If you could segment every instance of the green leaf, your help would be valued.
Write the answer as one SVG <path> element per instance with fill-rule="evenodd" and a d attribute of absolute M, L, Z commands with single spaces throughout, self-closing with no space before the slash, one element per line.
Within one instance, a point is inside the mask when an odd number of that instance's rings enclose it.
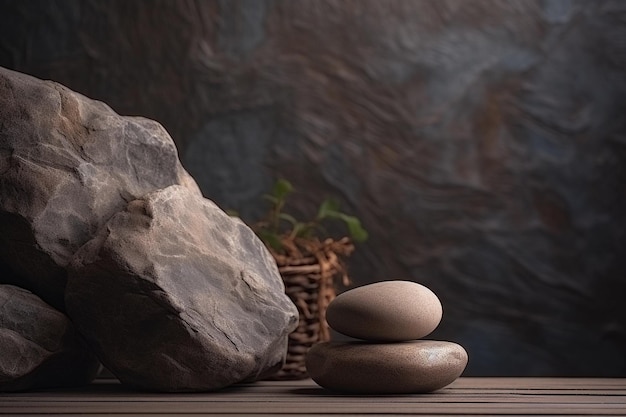
<path fill-rule="evenodd" d="M 294 224 L 292 232 L 292 236 L 303 237 L 307 235 L 310 228 L 308 224 L 300 222 L 299 222 L 295 224 Z"/>
<path fill-rule="evenodd" d="M 319 208 L 318 213 L 316 218 L 319 220 L 329 217 L 335 217 L 332 215 L 338 213 L 339 208 L 339 204 L 336 200 L 328 198 L 322 202 Z"/>
<path fill-rule="evenodd" d="M 286 213 L 280 213 L 278 217 L 283 220 L 287 221 L 288 222 L 294 227 L 298 224 L 298 221 L 292 216 Z"/>
<path fill-rule="evenodd" d="M 272 194 L 276 199 L 280 200 L 284 200 L 286 196 L 292 192 L 293 188 L 292 184 L 288 181 L 284 179 L 280 179 L 275 183 Z"/>
<path fill-rule="evenodd" d="M 358 218 L 351 216 L 339 211 L 339 203 L 332 199 L 326 199 L 320 206 L 318 211 L 317 220 L 322 220 L 327 218 L 332 219 L 338 219 L 343 221 L 347 225 L 349 233 L 352 239 L 357 242 L 364 242 L 368 237 L 368 233 L 362 226 Z"/>
<path fill-rule="evenodd" d="M 352 239 L 357 242 L 363 242 L 368 239 L 368 234 L 366 230 L 362 226 L 360 221 L 355 217 L 343 214 L 340 217 L 346 224 Z"/>

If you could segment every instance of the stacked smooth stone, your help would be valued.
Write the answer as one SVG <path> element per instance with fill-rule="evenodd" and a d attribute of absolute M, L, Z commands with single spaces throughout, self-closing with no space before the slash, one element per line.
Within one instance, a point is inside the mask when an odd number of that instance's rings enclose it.
<path fill-rule="evenodd" d="M 328 390 L 365 394 L 399 394 L 432 392 L 448 385 L 460 376 L 467 364 L 468 356 L 464 348 L 452 342 L 421 339 L 433 332 L 440 323 L 443 311 L 441 303 L 437 296 L 425 286 L 409 281 L 384 281 L 356 288 L 340 294 L 329 304 L 326 314 L 326 319 L 330 327 L 342 334 L 361 341 L 325 342 L 314 345 L 309 351 L 306 358 L 307 371 L 315 382 Z"/>

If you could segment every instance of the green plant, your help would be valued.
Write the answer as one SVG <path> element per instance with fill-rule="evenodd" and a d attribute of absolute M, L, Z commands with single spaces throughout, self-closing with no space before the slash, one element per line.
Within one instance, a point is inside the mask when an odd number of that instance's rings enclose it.
<path fill-rule="evenodd" d="M 285 211 L 288 197 L 294 192 L 294 188 L 290 182 L 280 178 L 274 185 L 270 193 L 263 196 L 270 204 L 267 214 L 263 220 L 251 226 L 263 242 L 276 262 L 277 267 L 285 286 L 285 292 L 298 308 L 299 316 L 298 326 L 289 336 L 288 350 L 285 363 L 274 379 L 300 379 L 307 376 L 305 361 L 306 353 L 313 344 L 330 340 L 330 329 L 325 319 L 325 313 L 328 305 L 336 295 L 335 284 L 341 282 L 345 287 L 351 283 L 344 260 L 355 250 L 354 242 L 361 242 L 367 239 L 368 235 L 358 219 L 341 211 L 339 205 L 335 200 L 329 199 L 322 201 L 312 219 L 308 221 L 301 221 Z M 330 221 L 339 221 L 347 227 L 348 235 L 335 240 L 322 226 Z"/>
<path fill-rule="evenodd" d="M 368 236 L 359 219 L 340 211 L 340 206 L 335 200 L 328 198 L 321 203 L 314 218 L 309 221 L 300 221 L 284 211 L 287 198 L 295 189 L 290 182 L 284 179 L 279 179 L 274 185 L 270 194 L 262 196 L 272 204 L 265 220 L 257 223 L 254 228 L 258 236 L 264 241 L 266 245 L 279 252 L 283 250 L 285 241 L 294 241 L 298 239 L 309 239 L 317 237 L 320 232 L 324 232 L 323 223 L 329 220 L 338 220 L 344 223 L 347 227 L 350 238 L 356 242 L 364 242 Z"/>

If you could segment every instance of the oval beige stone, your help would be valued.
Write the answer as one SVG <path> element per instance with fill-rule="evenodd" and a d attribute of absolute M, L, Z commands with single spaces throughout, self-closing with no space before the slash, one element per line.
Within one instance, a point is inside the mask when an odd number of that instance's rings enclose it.
<path fill-rule="evenodd" d="M 306 358 L 306 365 L 308 373 L 315 382 L 324 388 L 335 391 L 365 394 L 398 394 L 431 392 L 447 386 L 460 376 L 467 364 L 468 358 L 465 348 L 455 343 L 442 341 L 418 340 L 409 342 L 387 343 L 345 342 L 325 342 L 314 345 L 309 351 Z"/>
<path fill-rule="evenodd" d="M 437 327 L 441 320 L 443 311 L 441 303 L 437 296 L 428 288 L 420 284 L 409 281 L 384 281 L 355 288 L 339 295 L 329 304 L 326 314 L 326 320 L 331 327 L 338 332 L 348 336 L 364 340 L 385 341 L 404 341 L 417 339 L 427 336 Z"/>

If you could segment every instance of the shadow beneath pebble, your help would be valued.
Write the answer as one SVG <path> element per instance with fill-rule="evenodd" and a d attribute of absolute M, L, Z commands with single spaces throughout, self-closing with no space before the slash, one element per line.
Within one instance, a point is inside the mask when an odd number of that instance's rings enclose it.
<path fill-rule="evenodd" d="M 401 397 L 428 396 L 433 393 L 405 394 L 362 394 L 347 392 L 333 391 L 320 387 L 307 387 L 305 388 L 299 388 L 291 389 L 287 391 L 289 394 L 305 396 L 327 396 L 342 397 L 365 398 L 380 398 Z"/>
<path fill-rule="evenodd" d="M 341 395 L 337 393 L 320 387 L 307 387 L 305 388 L 297 388 L 288 390 L 288 393 L 296 395 L 317 396 Z"/>

